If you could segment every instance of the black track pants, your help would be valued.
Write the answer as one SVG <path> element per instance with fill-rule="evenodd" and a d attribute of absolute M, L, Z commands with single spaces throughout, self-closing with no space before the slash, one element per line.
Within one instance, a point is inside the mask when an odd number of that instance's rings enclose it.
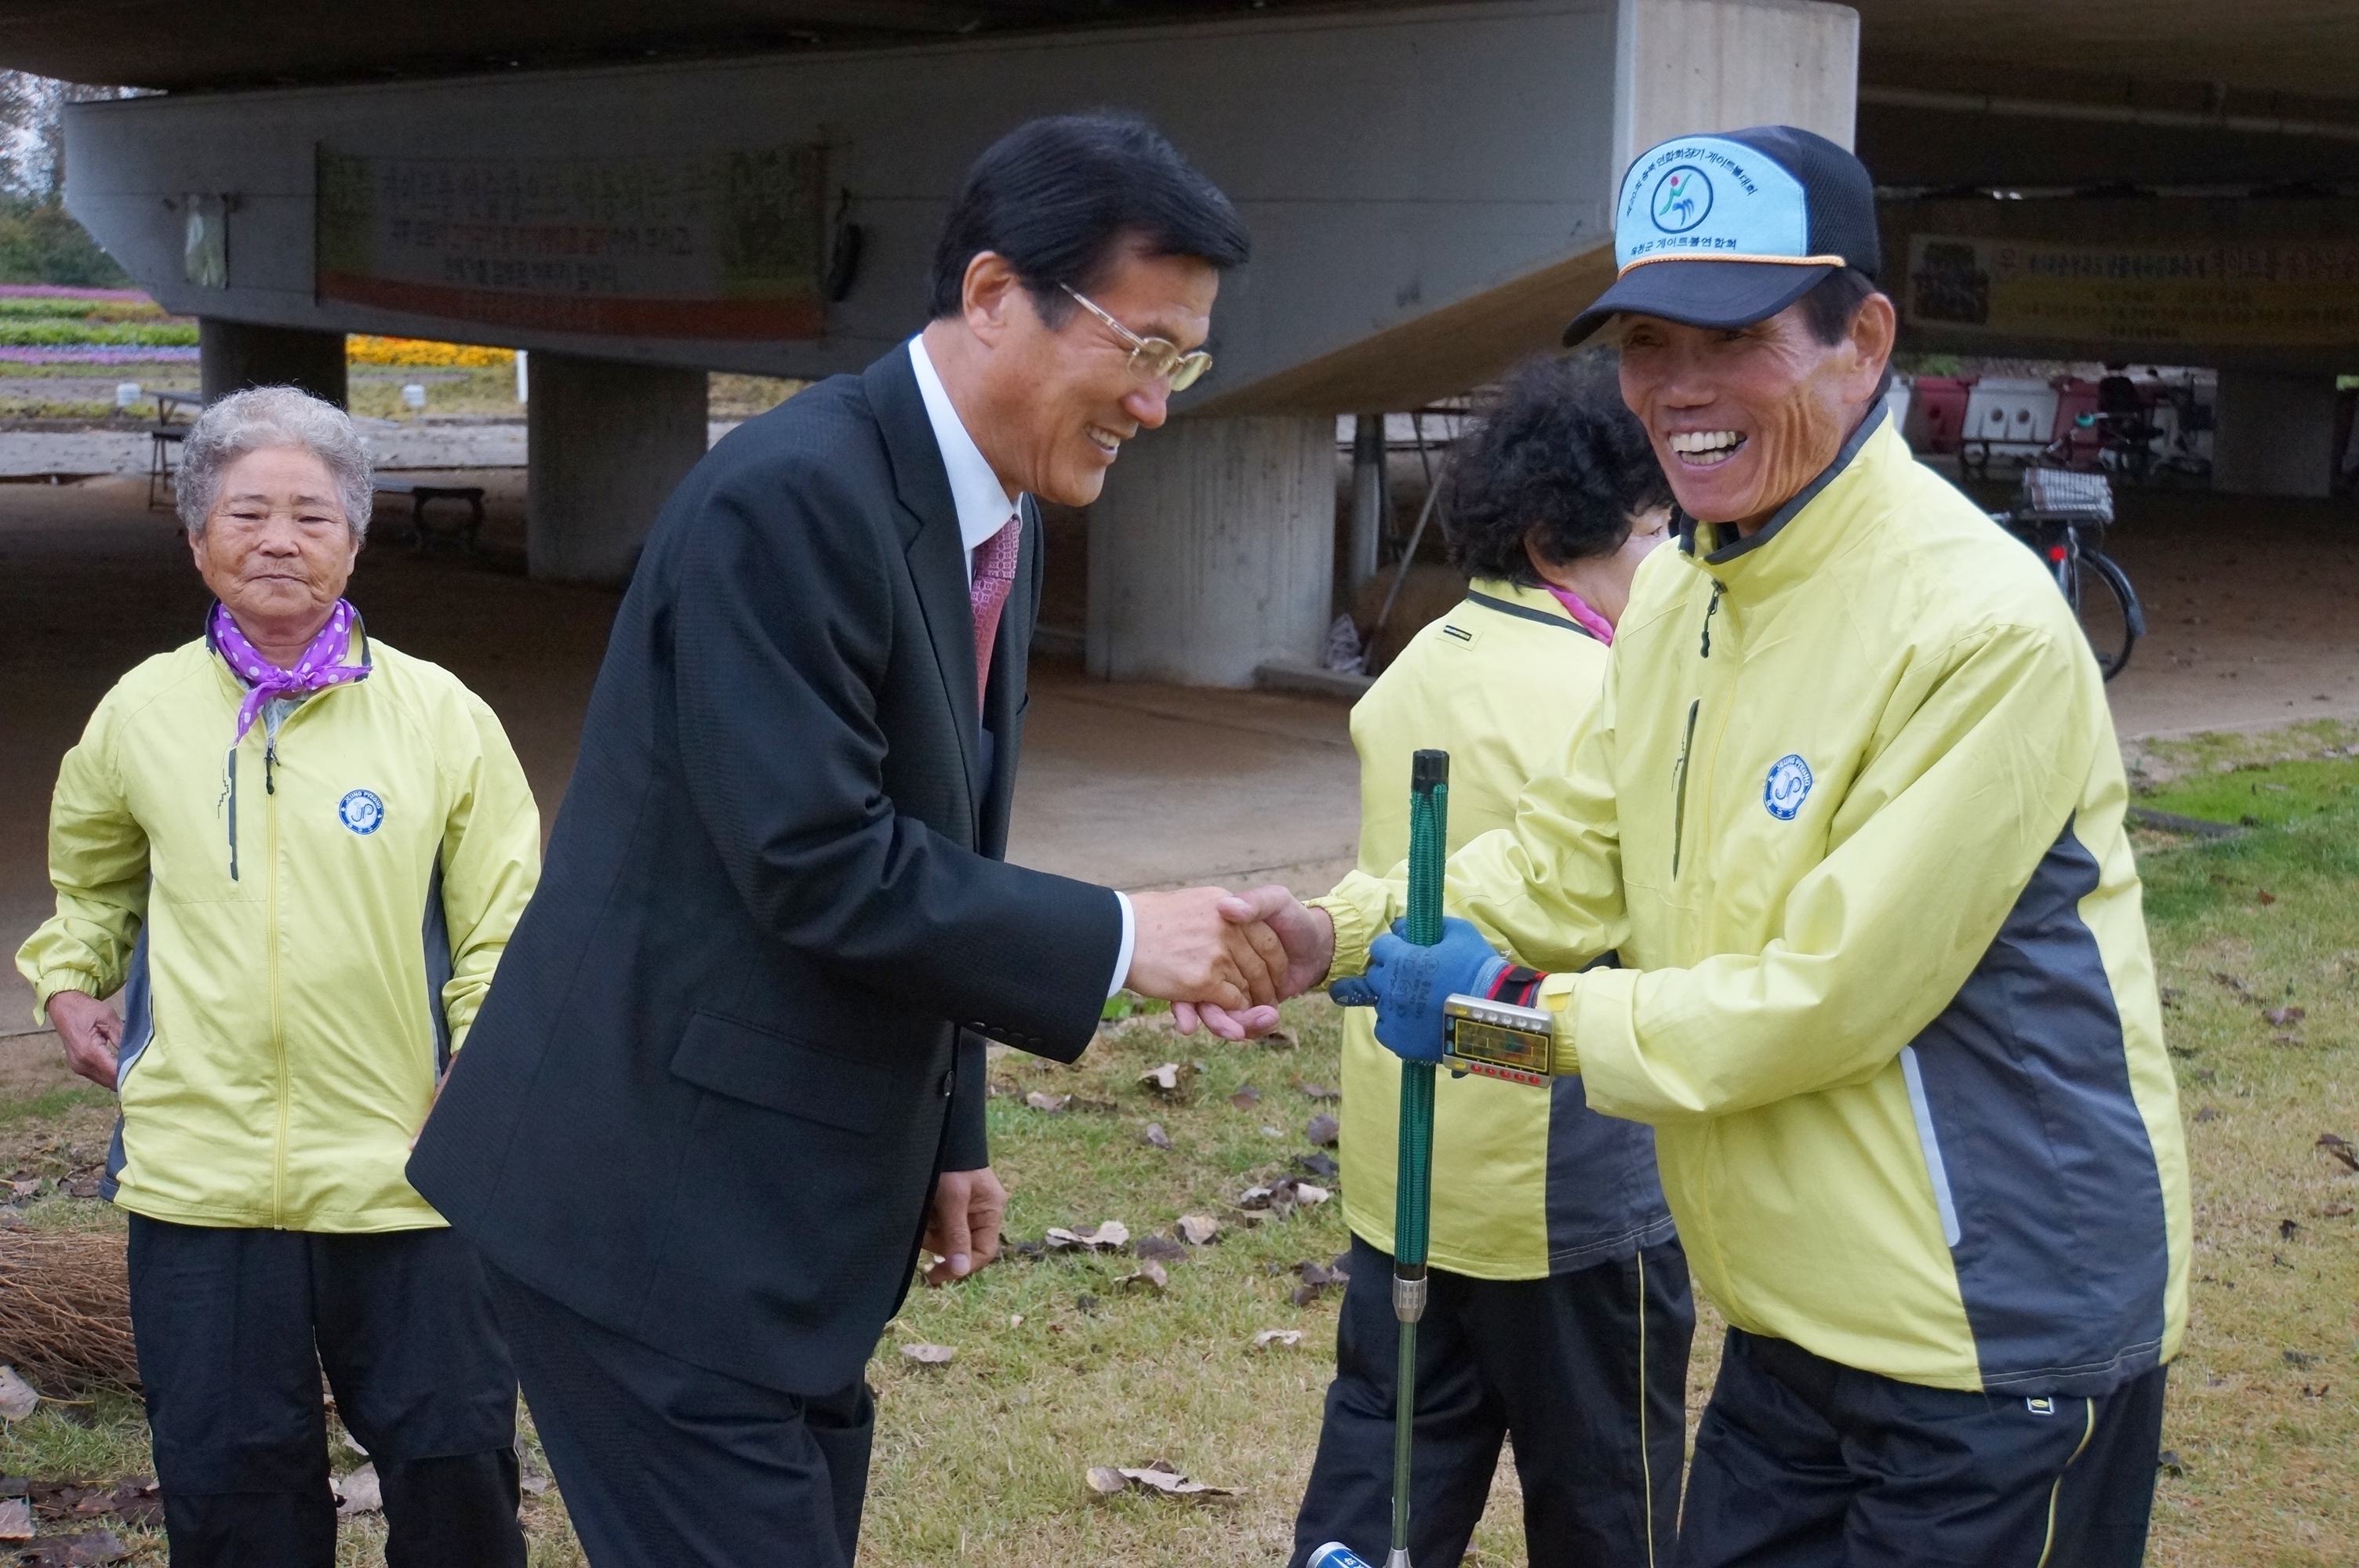
<path fill-rule="evenodd" d="M 1512 1436 L 1531 1568 L 1640 1568 L 1670 1562 L 1684 1444 L 1684 1385 L 1694 1320 L 1684 1253 L 1676 1240 L 1621 1260 L 1535 1281 L 1489 1281 L 1433 1271 L 1419 1335 L 1410 1553 L 1419 1568 L 1455 1568 L 1488 1498 L 1503 1440 Z M 1370 1563 L 1383 1563 L 1389 1543 L 1398 1331 L 1391 1303 L 1392 1258 L 1354 1238 L 1338 1336 L 1337 1375 L 1329 1390 L 1317 1460 L 1298 1519 L 1293 1568 L 1321 1544 L 1340 1540 Z"/>
<path fill-rule="evenodd" d="M 132 1216 L 128 1244 L 131 1309 L 174 1568 L 331 1568 L 336 1532 L 321 1379 L 324 1368 L 342 1422 L 373 1460 L 385 1497 L 389 1568 L 523 1568 L 527 1552 L 517 1519 L 518 1474 L 514 1447 L 516 1382 L 491 1313 L 484 1277 L 473 1248 L 446 1228 L 348 1235 L 184 1226 Z"/>
<path fill-rule="evenodd" d="M 2157 1368 L 2102 1396 L 2035 1398 L 1931 1389 L 1837 1365 L 1788 1342 L 1729 1331 L 1718 1381 L 1700 1425 L 1682 1521 L 1680 1568 L 2137 1568 L 2143 1561 L 2161 1429 L 2166 1368 Z"/>

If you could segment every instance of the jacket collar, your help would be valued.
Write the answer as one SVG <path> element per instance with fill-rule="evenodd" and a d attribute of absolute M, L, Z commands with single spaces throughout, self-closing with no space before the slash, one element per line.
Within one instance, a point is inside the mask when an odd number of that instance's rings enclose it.
<path fill-rule="evenodd" d="M 1593 635 L 1571 617 L 1560 601 L 1543 587 L 1527 587 L 1505 579 L 1478 579 L 1469 581 L 1468 598 L 1486 609 L 1520 618 L 1555 623 L 1585 637 Z"/>
<path fill-rule="evenodd" d="M 885 444 L 901 508 L 900 531 L 914 585 L 951 711 L 960 718 L 957 729 L 971 806 L 977 808 L 984 794 L 973 610 L 957 506 L 907 344 L 898 344 L 863 372 L 864 388 Z"/>
<path fill-rule="evenodd" d="M 921 333 L 909 339 L 908 348 L 913 371 L 944 468 L 956 511 L 963 547 L 970 555 L 1019 514 L 1017 503 L 1009 500 L 1000 481 L 961 418 L 929 357 Z"/>
<path fill-rule="evenodd" d="M 1723 545 L 1722 525 L 1701 523 L 1678 513 L 1679 547 L 1684 557 L 1732 588 L 1744 579 L 1766 587 L 1808 572 L 1832 542 L 1825 529 L 1814 525 L 1826 509 L 1814 504 L 1832 489 L 1847 492 L 1861 470 L 1875 467 L 1883 455 L 1877 436 L 1889 430 L 1888 407 L 1879 399 L 1845 441 L 1829 466 L 1772 515 L 1767 524 L 1748 538 L 1736 538 L 1732 527 Z M 1769 549 L 1790 534 L 1805 542 Z"/>

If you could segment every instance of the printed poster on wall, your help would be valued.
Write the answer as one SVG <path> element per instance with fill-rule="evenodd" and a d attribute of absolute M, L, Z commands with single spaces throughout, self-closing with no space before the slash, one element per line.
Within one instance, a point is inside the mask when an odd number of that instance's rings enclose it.
<path fill-rule="evenodd" d="M 1909 324 L 1940 330 L 2014 338 L 2311 348 L 2333 343 L 2359 343 L 2359 240 L 2282 241 L 2189 245 L 2091 245 L 1922 234 L 1912 236 L 1904 310 Z"/>
<path fill-rule="evenodd" d="M 686 339 L 812 339 L 823 334 L 822 265 L 824 152 L 817 146 L 593 159 L 397 158 L 317 150 L 317 297 L 464 321 L 584 334 Z"/>

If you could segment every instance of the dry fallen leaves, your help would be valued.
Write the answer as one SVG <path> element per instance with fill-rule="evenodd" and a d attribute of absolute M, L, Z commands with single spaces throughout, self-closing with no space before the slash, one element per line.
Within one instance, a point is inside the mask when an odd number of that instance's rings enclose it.
<path fill-rule="evenodd" d="M 1344 1266 L 1345 1257 L 1340 1256 L 1331 1264 L 1321 1264 L 1314 1260 L 1305 1260 L 1294 1265 L 1293 1271 L 1300 1276 L 1302 1282 L 1292 1292 L 1292 1299 L 1297 1306 L 1307 1305 L 1329 1288 L 1339 1288 L 1348 1284 L 1350 1276 Z"/>
<path fill-rule="evenodd" d="M 1025 1104 L 1032 1109 L 1049 1112 L 1062 1112 L 1072 1097 L 1069 1095 L 1051 1095 L 1038 1091 L 1031 1091 L 1025 1096 Z"/>
<path fill-rule="evenodd" d="M 2329 1130 L 2321 1134 L 2313 1147 L 2324 1149 L 2351 1171 L 2359 1173 L 2359 1153 L 2354 1153 L 2354 1146 L 2349 1141 Z"/>
<path fill-rule="evenodd" d="M 1293 1162 L 1302 1172 L 1323 1182 L 1333 1182 L 1340 1174 L 1340 1168 L 1335 1160 L 1323 1152 L 1315 1150 L 1310 1153 L 1294 1155 Z"/>
<path fill-rule="evenodd" d="M 1183 1260 L 1187 1256 L 1187 1247 L 1181 1242 L 1162 1236 L 1148 1236 L 1139 1239 L 1135 1248 L 1136 1254 L 1143 1260 Z"/>
<path fill-rule="evenodd" d="M 372 1463 L 364 1465 L 332 1483 L 338 1498 L 337 1514 L 342 1518 L 352 1518 L 364 1513 L 381 1511 L 384 1506 L 379 1477 Z"/>
<path fill-rule="evenodd" d="M 1222 1228 L 1220 1220 L 1212 1217 L 1201 1215 L 1182 1215 L 1175 1224 L 1180 1238 L 1192 1246 L 1207 1245 L 1216 1238 Z"/>
<path fill-rule="evenodd" d="M 2282 1008 L 2266 1010 L 2262 1015 L 2270 1025 L 2283 1028 L 2297 1024 L 2306 1019 L 2306 1009 L 2299 1005 L 2291 1005 Z"/>
<path fill-rule="evenodd" d="M 1126 1287 L 1143 1286 L 1160 1295 L 1168 1289 L 1169 1281 L 1168 1272 L 1159 1262 L 1152 1259 L 1143 1260 L 1136 1271 L 1118 1280 L 1116 1284 Z"/>
<path fill-rule="evenodd" d="M 1140 1074 L 1139 1081 L 1157 1092 L 1174 1093 L 1179 1089 L 1181 1068 L 1178 1062 L 1168 1062 L 1149 1068 Z"/>
<path fill-rule="evenodd" d="M 11 1422 L 26 1420 L 38 1410 L 41 1397 L 11 1366 L 0 1365 L 0 1418 Z"/>
<path fill-rule="evenodd" d="M 1165 1129 L 1158 1123 L 1149 1122 L 1142 1134 L 1142 1141 L 1157 1150 L 1169 1151 L 1173 1147 L 1172 1141 Z"/>
<path fill-rule="evenodd" d="M 1241 1086 L 1228 1097 L 1231 1104 L 1238 1109 L 1249 1109 L 1259 1102 L 1261 1096 L 1259 1088 L 1248 1083 Z"/>
<path fill-rule="evenodd" d="M 27 1498 L 0 1498 L 0 1541 L 30 1540 L 34 1534 L 34 1524 L 30 1499 Z"/>
<path fill-rule="evenodd" d="M 1339 1087 L 1326 1086 L 1311 1081 L 1297 1079 L 1296 1086 L 1305 1096 L 1314 1100 L 1341 1100 L 1341 1091 Z"/>
<path fill-rule="evenodd" d="M 1302 1331 L 1299 1329 L 1282 1328 L 1265 1328 L 1256 1332 L 1252 1338 L 1256 1348 L 1266 1348 L 1274 1344 L 1290 1346 L 1299 1345 L 1302 1336 Z"/>
<path fill-rule="evenodd" d="M 1130 1233 L 1125 1224 L 1118 1219 L 1108 1219 L 1095 1226 L 1074 1228 L 1050 1227 L 1045 1234 L 1045 1244 L 1049 1251 L 1079 1250 L 1120 1252 L 1129 1245 Z"/>
<path fill-rule="evenodd" d="M 956 1353 L 954 1348 L 945 1346 L 923 1343 L 910 1343 L 901 1346 L 902 1354 L 910 1360 L 920 1365 L 932 1366 L 944 1365 L 954 1359 Z"/>
<path fill-rule="evenodd" d="M 1095 1466 L 1087 1471 L 1087 1482 L 1093 1490 L 1104 1495 L 1117 1495 L 1133 1487 L 1162 1496 L 1180 1498 L 1235 1496 L 1234 1490 L 1198 1483 L 1158 1460 L 1143 1466 L 1128 1467 Z"/>
<path fill-rule="evenodd" d="M 1300 1207 L 1310 1207 L 1327 1202 L 1332 1195 L 1328 1189 L 1290 1175 L 1278 1177 L 1266 1185 L 1257 1184 L 1246 1189 L 1237 1200 L 1237 1208 L 1247 1211 L 1266 1211 L 1275 1217 L 1283 1218 Z"/>
<path fill-rule="evenodd" d="M 1310 1142 L 1321 1147 L 1333 1147 L 1337 1142 L 1340 1130 L 1338 1119 L 1332 1114 L 1321 1112 L 1310 1119 L 1306 1127 L 1306 1136 Z"/>
<path fill-rule="evenodd" d="M 127 1554 L 120 1539 L 111 1530 L 103 1529 L 70 1535 L 43 1538 L 16 1549 L 21 1568 L 85 1568 L 119 1562 Z"/>

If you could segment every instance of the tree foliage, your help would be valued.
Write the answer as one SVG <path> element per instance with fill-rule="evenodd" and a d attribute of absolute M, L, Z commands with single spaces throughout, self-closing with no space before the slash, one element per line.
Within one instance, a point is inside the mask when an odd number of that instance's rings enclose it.
<path fill-rule="evenodd" d="M 126 287 L 131 280 L 64 208 L 65 169 L 62 115 L 66 104 L 122 96 L 125 90 L 64 82 L 20 71 L 0 71 L 0 283 L 37 283 L 80 287 Z"/>

